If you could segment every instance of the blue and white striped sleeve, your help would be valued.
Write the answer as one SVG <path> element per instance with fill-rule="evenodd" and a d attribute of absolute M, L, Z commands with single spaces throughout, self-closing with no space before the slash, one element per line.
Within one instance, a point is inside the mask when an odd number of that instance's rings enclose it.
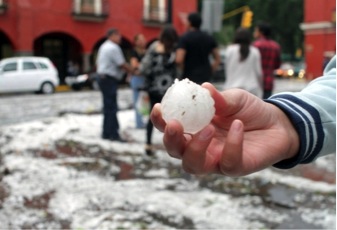
<path fill-rule="evenodd" d="M 309 163 L 316 159 L 317 157 L 336 152 L 336 56 L 329 63 L 326 68 L 323 76 L 314 80 L 304 89 L 300 92 L 294 93 L 283 93 L 277 94 L 264 101 L 271 103 L 279 107 L 289 118 L 293 124 L 299 135 L 300 141 L 300 149 L 298 154 L 293 158 L 276 163 L 274 166 L 283 169 L 292 168 L 298 164 Z"/>

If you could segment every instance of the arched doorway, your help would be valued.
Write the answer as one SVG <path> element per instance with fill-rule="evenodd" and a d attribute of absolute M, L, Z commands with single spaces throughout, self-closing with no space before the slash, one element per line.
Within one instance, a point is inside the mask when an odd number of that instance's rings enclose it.
<path fill-rule="evenodd" d="M 34 56 L 45 56 L 51 59 L 54 64 L 59 71 L 60 83 L 63 84 L 65 83 L 64 80 L 67 75 L 71 74 L 68 69 L 70 62 L 78 68 L 78 73 L 82 73 L 82 57 L 83 49 L 81 43 L 76 39 L 70 35 L 63 33 L 50 33 L 37 38 L 34 42 Z"/>
<path fill-rule="evenodd" d="M 13 46 L 10 40 L 6 34 L 2 31 L 0 29 L 0 60 L 4 58 L 11 57 L 14 55 Z"/>

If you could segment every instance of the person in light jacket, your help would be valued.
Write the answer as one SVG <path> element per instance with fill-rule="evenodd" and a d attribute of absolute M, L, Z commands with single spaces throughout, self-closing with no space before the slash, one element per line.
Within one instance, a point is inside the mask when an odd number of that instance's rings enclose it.
<path fill-rule="evenodd" d="M 224 85 L 224 89 L 236 88 L 240 88 L 245 90 L 255 95 L 260 98 L 262 98 L 263 92 L 263 77 L 260 53 L 258 49 L 251 45 L 251 35 L 248 29 L 240 28 L 236 31 L 233 44 L 228 46 L 225 53 L 225 62 L 226 80 Z"/>

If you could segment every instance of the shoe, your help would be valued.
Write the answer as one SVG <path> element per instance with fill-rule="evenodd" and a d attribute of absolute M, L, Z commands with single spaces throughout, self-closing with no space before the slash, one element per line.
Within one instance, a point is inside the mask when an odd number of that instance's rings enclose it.
<path fill-rule="evenodd" d="M 154 156 L 154 147 L 151 145 L 147 144 L 145 147 L 145 151 L 146 155 L 150 156 Z"/>

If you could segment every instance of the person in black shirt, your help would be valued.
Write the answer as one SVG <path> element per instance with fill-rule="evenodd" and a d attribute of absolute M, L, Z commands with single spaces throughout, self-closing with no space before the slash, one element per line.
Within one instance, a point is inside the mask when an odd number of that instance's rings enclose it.
<path fill-rule="evenodd" d="M 218 67 L 220 63 L 220 57 L 217 46 L 217 42 L 211 36 L 206 33 L 201 31 L 200 28 L 202 21 L 201 16 L 197 13 L 191 13 L 188 17 L 188 30 L 179 40 L 177 49 L 176 54 L 176 62 L 182 71 L 183 73 L 183 78 L 188 78 L 194 82 L 198 84 L 210 81 L 211 77 L 213 73 Z M 210 54 L 213 58 L 212 64 L 210 61 Z"/>

